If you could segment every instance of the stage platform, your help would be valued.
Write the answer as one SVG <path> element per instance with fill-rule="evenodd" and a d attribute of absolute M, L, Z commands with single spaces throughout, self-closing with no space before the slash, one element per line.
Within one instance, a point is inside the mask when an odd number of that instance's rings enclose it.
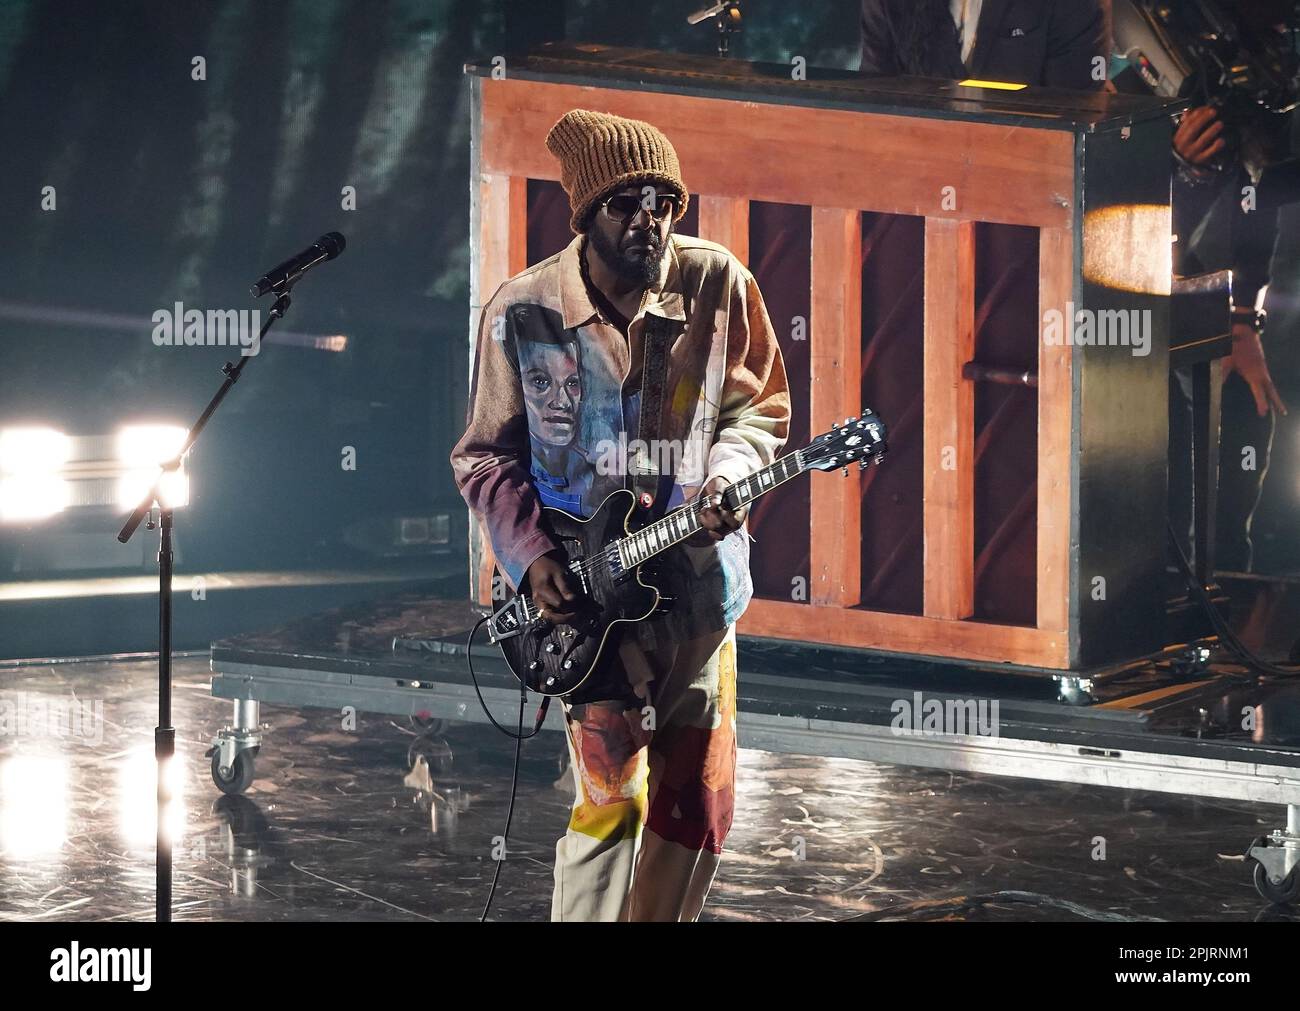
<path fill-rule="evenodd" d="M 777 753 L 834 758 L 1281 805 L 1275 844 L 1295 835 L 1300 807 L 1300 682 L 1264 680 L 1226 662 L 1188 663 L 1183 653 L 1111 672 L 1088 683 L 1015 676 L 987 668 L 741 637 L 738 695 L 739 746 Z M 252 777 L 256 750 L 274 743 L 260 731 L 260 704 L 410 715 L 426 721 L 487 722 L 466 669 L 464 635 L 483 611 L 468 602 L 399 593 L 351 609 L 326 612 L 270 631 L 221 640 L 212 645 L 212 695 L 234 701 L 235 721 L 219 737 L 214 767 L 222 762 L 229 793 Z M 484 697 L 500 723 L 512 723 L 519 709 L 516 683 L 483 632 L 472 656 Z M 965 733 L 933 732 L 953 724 L 924 724 L 927 705 L 972 715 Z M 1275 845 L 1254 855 L 1278 861 L 1277 878 L 1295 866 L 1299 852 Z M 1224 848 L 1246 850 L 1253 840 L 1222 840 Z M 562 717 L 556 705 L 546 725 L 558 731 Z"/>

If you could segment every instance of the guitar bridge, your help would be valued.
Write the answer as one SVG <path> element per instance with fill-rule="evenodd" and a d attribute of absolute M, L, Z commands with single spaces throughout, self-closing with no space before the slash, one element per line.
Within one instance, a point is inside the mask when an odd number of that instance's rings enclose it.
<path fill-rule="evenodd" d="M 530 613 L 526 597 L 521 595 L 515 597 L 493 613 L 488 623 L 489 640 L 495 644 L 524 633 L 538 617 Z"/>

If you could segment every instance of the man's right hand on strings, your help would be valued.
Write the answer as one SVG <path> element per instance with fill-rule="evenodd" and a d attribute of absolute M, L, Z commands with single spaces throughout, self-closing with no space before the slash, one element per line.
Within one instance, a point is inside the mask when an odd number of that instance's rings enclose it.
<path fill-rule="evenodd" d="M 542 617 L 554 624 L 568 624 L 579 614 L 581 596 L 574 587 L 574 581 L 564 562 L 560 552 L 552 551 L 540 556 L 530 564 L 526 574 L 532 599 L 539 607 Z"/>

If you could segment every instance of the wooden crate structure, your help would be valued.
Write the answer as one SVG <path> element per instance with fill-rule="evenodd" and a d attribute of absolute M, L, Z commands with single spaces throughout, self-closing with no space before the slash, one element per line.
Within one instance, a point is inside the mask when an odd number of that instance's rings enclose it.
<path fill-rule="evenodd" d="M 878 505 L 919 512 L 923 544 L 923 600 L 917 614 L 862 607 L 863 561 L 853 546 L 864 522 L 860 484 L 812 476 L 808 494 L 809 587 L 805 600 L 754 599 L 739 627 L 744 634 L 1057 671 L 1078 670 L 1151 652 L 1165 645 L 1163 592 L 1169 248 L 1169 109 L 1154 100 L 1038 89 L 1006 91 L 942 82 L 807 71 L 807 80 L 792 80 L 790 68 L 595 46 L 550 44 L 522 57 L 470 64 L 472 108 L 471 343 L 482 304 L 502 281 L 528 266 L 529 181 L 558 180 L 558 166 L 543 144 L 550 126 L 571 108 L 592 108 L 654 123 L 670 135 L 698 208 L 698 234 L 750 260 L 750 203 L 760 201 L 811 208 L 808 392 L 792 391 L 814 434 L 859 411 L 863 357 L 860 287 L 863 213 L 917 216 L 924 220 L 923 377 L 923 491 L 919 501 Z M 1036 479 L 1033 490 L 1033 621 L 1015 624 L 978 619 L 975 604 L 975 235 L 982 223 L 1022 226 L 1037 231 L 1036 296 L 1039 319 L 1051 311 L 1148 311 L 1150 353 L 1037 339 Z M 482 603 L 490 602 L 491 550 L 472 523 L 471 590 Z"/>

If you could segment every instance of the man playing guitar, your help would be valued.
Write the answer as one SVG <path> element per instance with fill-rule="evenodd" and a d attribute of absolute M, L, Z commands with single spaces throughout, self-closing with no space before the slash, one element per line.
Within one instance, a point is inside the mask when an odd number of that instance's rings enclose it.
<path fill-rule="evenodd" d="M 782 357 L 754 277 L 734 255 L 716 243 L 673 234 L 689 200 L 675 150 L 665 135 L 648 123 L 576 109 L 557 121 L 546 139 L 570 202 L 574 238 L 564 250 L 504 282 L 482 310 L 466 431 L 451 455 L 457 487 L 480 522 L 506 580 L 517 590 L 525 583 L 546 622 L 567 623 L 581 612 L 583 595 L 542 515 L 546 506 L 589 517 L 611 493 L 649 475 L 654 494 L 640 491 L 641 505 L 656 516 L 705 495 L 698 533 L 664 553 L 657 583 L 676 604 L 622 636 L 617 651 L 621 697 L 564 706 L 576 795 L 568 828 L 556 849 L 552 920 L 695 920 L 702 909 L 732 820 L 735 766 L 735 624 L 752 596 L 744 507 L 732 511 L 722 501 L 721 490 L 772 464 L 789 434 L 790 398 Z M 658 361 L 647 352 L 648 316 L 674 333 Z M 642 401 L 660 405 L 656 417 L 640 418 Z"/>

